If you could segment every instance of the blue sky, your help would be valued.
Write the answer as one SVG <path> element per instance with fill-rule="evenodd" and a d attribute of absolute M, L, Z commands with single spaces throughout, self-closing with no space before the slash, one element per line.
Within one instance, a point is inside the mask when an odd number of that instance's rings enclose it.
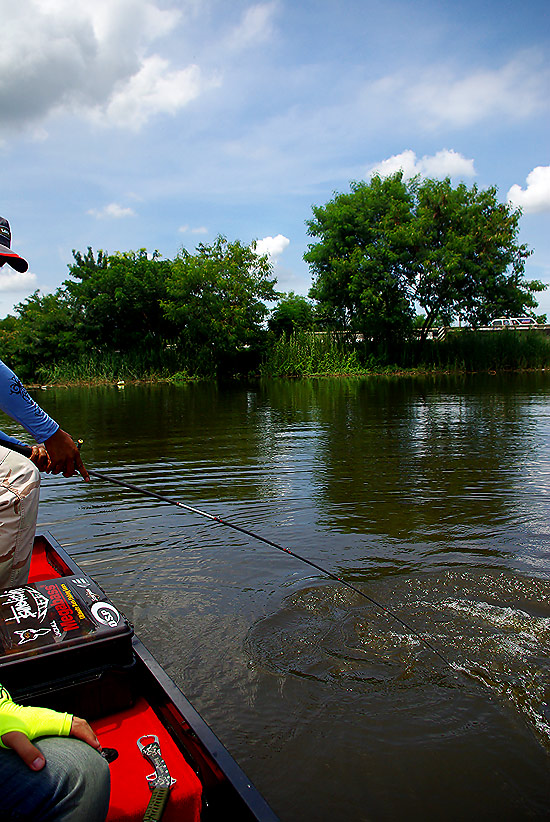
<path fill-rule="evenodd" d="M 447 1 L 291 0 L 93 0 L 0 0 L 5 26 L 0 62 L 0 160 L 2 167 L 0 214 L 11 221 L 14 248 L 30 261 L 29 273 L 18 276 L 5 266 L 0 272 L 0 317 L 35 290 L 54 291 L 67 276 L 72 249 L 118 251 L 146 248 L 172 258 L 183 245 L 190 251 L 220 234 L 247 244 L 256 239 L 272 259 L 280 290 L 307 294 L 312 278 L 302 258 L 309 240 L 305 224 L 313 206 L 327 202 L 335 192 L 348 190 L 350 182 L 403 167 L 407 175 L 451 176 L 454 182 L 498 187 L 500 198 L 523 207 L 521 238 L 534 252 L 527 263 L 526 276 L 550 283 L 550 16 L 548 0 L 453 2 Z M 550 315 L 550 289 L 540 296 L 540 310 Z"/>

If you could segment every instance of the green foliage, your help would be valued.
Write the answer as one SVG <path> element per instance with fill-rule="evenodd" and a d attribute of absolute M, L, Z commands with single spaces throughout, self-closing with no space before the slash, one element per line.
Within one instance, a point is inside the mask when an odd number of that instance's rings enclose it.
<path fill-rule="evenodd" d="M 108 255 L 100 250 L 95 258 L 92 249 L 88 248 L 86 255 L 73 250 L 74 264 L 68 266 L 72 279 L 65 282 L 66 291 L 74 307 L 78 328 L 88 340 L 100 350 L 110 348 L 122 351 L 130 351 L 145 344 L 154 346 L 161 337 L 165 339 L 171 335 L 173 330 L 164 318 L 160 301 L 166 297 L 166 281 L 171 268 L 171 262 L 160 260 L 157 251 L 150 256 L 145 249 Z"/>
<path fill-rule="evenodd" d="M 311 246 L 303 258 L 310 264 L 314 277 L 310 296 L 318 302 L 329 327 L 360 332 L 385 340 L 401 336 L 410 330 L 414 313 L 398 275 L 406 261 L 406 246 L 404 232 L 411 218 L 412 197 L 399 175 L 382 179 L 376 176 L 369 185 L 362 183 L 351 183 L 351 193 L 338 195 L 324 207 L 313 207 L 314 219 L 307 222 L 309 234 L 321 240 Z"/>
<path fill-rule="evenodd" d="M 427 340 L 423 343 L 417 339 L 406 340 L 395 346 L 383 357 L 376 346 L 368 342 L 356 342 L 352 336 L 340 333 L 299 332 L 273 341 L 261 366 L 261 375 L 268 377 L 302 377 L 320 375 L 365 374 L 369 373 L 386 374 L 410 370 L 426 372 L 435 371 L 494 371 L 510 369 L 544 368 L 550 366 L 550 337 L 537 330 L 482 332 L 455 329 L 440 341 Z"/>
<path fill-rule="evenodd" d="M 313 306 L 310 300 L 301 295 L 297 295 L 292 291 L 287 294 L 281 294 L 278 303 L 272 311 L 268 321 L 268 328 L 278 337 L 284 334 L 288 335 L 298 330 L 312 330 L 315 323 L 315 314 Z"/>
<path fill-rule="evenodd" d="M 151 348 L 129 352 L 111 351 L 97 352 L 99 351 L 84 352 L 76 359 L 63 359 L 43 365 L 37 368 L 34 374 L 43 383 L 55 383 L 59 384 L 70 383 L 127 380 L 151 380 L 168 379 L 181 368 L 181 363 L 176 351 L 167 351 Z"/>
<path fill-rule="evenodd" d="M 338 196 L 325 207 L 317 209 L 309 231 L 321 238 L 306 255 L 317 275 L 312 290 L 319 306 L 299 294 L 277 294 L 269 260 L 251 248 L 219 236 L 212 245 L 200 245 L 193 255 L 183 249 L 172 262 L 143 250 L 112 254 L 75 251 L 69 279 L 52 295 L 33 294 L 17 306 L 15 315 L 0 321 L 0 343 L 5 360 L 24 378 L 48 382 L 150 379 L 188 379 L 258 374 L 277 376 L 376 373 L 403 368 L 442 369 L 453 368 L 484 369 L 550 366 L 550 339 L 535 330 L 478 334 L 456 331 L 443 341 L 421 340 L 432 322 L 445 323 L 456 315 L 474 322 L 486 322 L 492 316 L 519 315 L 535 305 L 534 294 L 544 286 L 522 280 L 526 248 L 515 243 L 519 213 L 496 203 L 494 190 L 451 189 L 449 181 L 405 184 L 399 174 L 389 179 L 353 184 L 351 194 Z M 268 304 L 277 302 L 266 329 Z M 324 322 L 330 332 L 314 332 Z M 419 304 L 424 313 L 415 317 Z"/>
<path fill-rule="evenodd" d="M 427 343 L 423 358 L 428 358 L 433 368 L 460 368 L 467 371 L 485 370 L 494 371 L 548 367 L 550 363 L 550 337 L 536 330 L 518 331 L 505 329 L 501 331 L 487 333 L 464 330 L 449 334 L 445 340 Z"/>
<path fill-rule="evenodd" d="M 0 344 L 4 357 L 22 378 L 33 377 L 44 363 L 49 363 L 62 359 L 75 359 L 85 350 L 85 342 L 76 330 L 74 309 L 64 290 L 60 289 L 54 294 L 40 295 L 38 291 L 16 306 L 16 317 L 9 316 L 0 322 Z"/>
<path fill-rule="evenodd" d="M 413 297 L 427 313 L 425 332 L 429 329 L 439 314 L 444 324 L 448 325 L 459 317 L 474 327 L 485 325 L 496 316 L 517 316 L 537 306 L 533 294 L 546 288 L 539 281 L 526 282 L 523 278 L 525 261 L 531 253 L 526 246 L 518 244 L 520 210 L 514 210 L 511 205 L 498 203 L 496 187 L 481 191 L 475 185 L 469 190 L 463 183 L 453 190 L 450 179 L 442 181 L 426 180 L 416 188 L 416 209 L 413 234 L 414 276 L 411 280 Z"/>
<path fill-rule="evenodd" d="M 275 376 L 298 377 L 325 374 L 352 374 L 364 370 L 360 363 L 356 349 L 337 334 L 299 331 L 287 336 L 283 336 L 274 340 L 260 369 L 262 376 Z"/>
<path fill-rule="evenodd" d="M 167 282 L 167 296 L 161 302 L 165 317 L 177 328 L 179 348 L 187 359 L 192 373 L 214 376 L 222 364 L 231 362 L 244 348 L 260 346 L 263 333 L 262 324 L 268 312 L 264 300 L 271 301 L 276 298 L 275 281 L 271 276 L 271 266 L 266 257 L 257 255 L 254 250 L 237 241 L 230 243 L 225 237 L 219 236 L 211 246 L 200 244 L 195 255 L 183 249 L 174 260 Z"/>
<path fill-rule="evenodd" d="M 310 247 L 304 258 L 311 266 L 314 279 L 310 295 L 319 302 L 321 311 L 333 327 L 360 331 L 385 345 L 407 336 L 412 329 L 417 305 L 423 310 L 422 340 L 437 319 L 449 325 L 458 317 L 475 327 L 486 323 L 496 316 L 523 314 L 537 306 L 534 294 L 546 288 L 540 281 L 524 281 L 524 264 L 530 253 L 518 240 L 520 211 L 497 201 L 495 188 L 480 190 L 474 185 L 470 190 L 463 184 L 453 189 L 450 180 L 403 180 L 402 171 L 383 179 L 376 176 L 369 182 L 351 183 L 351 193 L 337 194 L 326 206 L 313 208 L 314 218 L 307 223 L 309 235 L 320 239 Z"/>
<path fill-rule="evenodd" d="M 273 301 L 277 298 L 269 262 L 252 249 L 219 236 L 212 246 L 201 245 L 193 255 L 183 250 L 174 261 L 160 260 L 158 254 L 149 255 L 145 249 L 109 255 L 102 251 L 95 254 L 90 247 L 85 254 L 73 250 L 74 263 L 69 266 L 71 276 L 55 294 L 42 296 L 37 292 L 17 307 L 17 314 L 0 321 L 0 341 L 5 359 L 26 379 L 38 379 L 45 382 L 75 380 L 165 377 L 175 372 L 188 378 L 223 373 L 245 373 L 256 368 L 268 334 L 263 324 L 269 310 L 262 300 Z"/>

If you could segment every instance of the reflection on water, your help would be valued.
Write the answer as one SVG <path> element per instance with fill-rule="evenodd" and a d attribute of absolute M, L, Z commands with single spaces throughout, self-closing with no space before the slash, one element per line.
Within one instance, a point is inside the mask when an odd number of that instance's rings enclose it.
<path fill-rule="evenodd" d="M 289 547 L 347 579 L 415 628 L 412 632 L 357 595 L 293 559 L 239 533 L 133 492 L 95 480 L 88 486 L 76 479 L 44 478 L 40 519 L 122 606 L 142 636 L 284 820 L 362 819 L 546 819 L 550 814 L 549 560 L 550 374 L 449 378 L 286 381 L 229 388 L 204 385 L 52 390 L 40 393 L 39 402 L 85 443 L 83 453 L 89 465 L 217 515 Z M 442 653 L 449 666 L 430 650 L 415 631 Z"/>

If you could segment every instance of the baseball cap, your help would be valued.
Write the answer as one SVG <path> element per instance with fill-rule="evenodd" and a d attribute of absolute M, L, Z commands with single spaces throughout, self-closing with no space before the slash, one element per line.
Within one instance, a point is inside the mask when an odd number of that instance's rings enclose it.
<path fill-rule="evenodd" d="M 5 218 L 0 217 L 0 266 L 7 262 L 12 268 L 21 273 L 26 272 L 28 268 L 28 262 L 11 249 L 11 231 L 9 223 Z"/>

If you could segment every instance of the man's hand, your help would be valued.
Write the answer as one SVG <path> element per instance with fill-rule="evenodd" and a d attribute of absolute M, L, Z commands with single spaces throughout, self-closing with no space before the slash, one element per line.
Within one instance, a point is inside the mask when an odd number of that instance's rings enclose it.
<path fill-rule="evenodd" d="M 32 451 L 30 459 L 38 468 L 42 472 L 49 472 L 51 462 L 48 453 L 43 444 L 42 444 L 32 446 Z"/>
<path fill-rule="evenodd" d="M 45 441 L 44 445 L 50 459 L 51 465 L 47 471 L 52 473 L 57 474 L 62 472 L 65 477 L 69 477 L 73 475 L 77 472 L 81 474 L 85 481 L 89 481 L 90 477 L 82 461 L 81 456 L 76 444 L 68 433 L 59 428 L 54 434 Z"/>
<path fill-rule="evenodd" d="M 14 750 L 31 770 L 38 771 L 42 769 L 46 762 L 45 758 L 41 751 L 35 746 L 23 732 L 19 731 L 11 731 L 3 735 L 1 739 L 4 745 Z M 94 732 L 86 721 L 77 717 L 73 717 L 70 736 L 80 739 L 99 751 L 101 751 L 101 745 Z"/>

